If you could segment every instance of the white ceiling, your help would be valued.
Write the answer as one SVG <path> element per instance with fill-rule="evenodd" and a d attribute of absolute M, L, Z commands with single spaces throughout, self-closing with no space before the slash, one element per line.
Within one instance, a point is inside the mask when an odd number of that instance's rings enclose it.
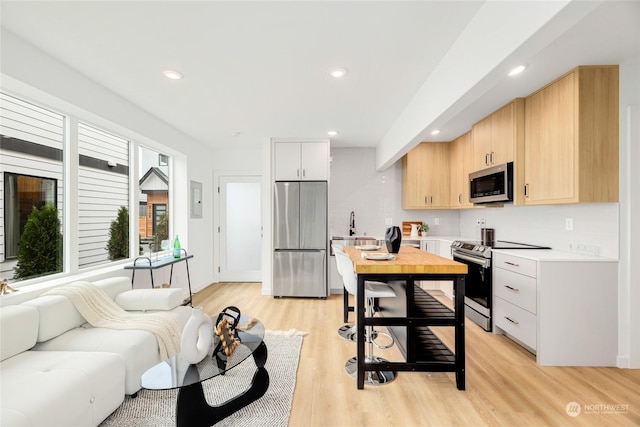
<path fill-rule="evenodd" d="M 327 138 L 327 130 L 338 130 L 341 134 L 331 138 L 333 147 L 376 147 L 394 126 L 415 95 L 483 5 L 482 1 L 388 1 L 384 2 L 292 1 L 285 2 L 161 1 L 44 1 L 2 1 L 0 5 L 1 26 L 202 143 L 218 146 L 257 146 L 267 138 Z M 572 27 L 553 30 L 553 22 L 521 48 L 529 67 L 517 80 L 504 77 L 500 64 L 436 120 L 442 131 L 437 140 L 450 140 L 470 129 L 471 124 L 513 98 L 527 94 L 578 64 L 619 63 L 637 54 L 640 44 L 638 37 L 638 1 L 594 3 L 592 12 Z M 343 80 L 332 79 L 326 72 L 332 66 L 345 66 L 350 72 Z M 185 77 L 180 81 L 168 81 L 161 72 L 168 68 L 179 70 Z"/>

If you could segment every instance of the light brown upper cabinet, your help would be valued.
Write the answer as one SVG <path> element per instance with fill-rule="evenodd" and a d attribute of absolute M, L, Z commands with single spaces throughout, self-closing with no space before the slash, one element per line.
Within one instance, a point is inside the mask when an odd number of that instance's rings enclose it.
<path fill-rule="evenodd" d="M 518 98 L 509 103 L 472 126 L 473 150 L 473 172 L 492 166 L 510 162 L 515 160 L 515 152 L 518 139 L 523 137 L 524 109 L 524 99 Z"/>
<path fill-rule="evenodd" d="M 619 85 L 618 66 L 583 66 L 575 69 L 526 98 L 525 105 L 524 168 L 524 185 L 522 199 L 515 202 L 526 205 L 592 202 L 618 202 L 619 140 Z"/>
<path fill-rule="evenodd" d="M 450 192 L 450 208 L 470 208 L 474 206 L 469 201 L 469 173 L 473 172 L 473 144 L 471 132 L 467 132 L 450 143 L 450 154 L 449 158 L 450 164 L 450 177 L 451 181 Z"/>
<path fill-rule="evenodd" d="M 402 205 L 403 209 L 425 209 L 448 208 L 450 199 L 449 146 L 449 142 L 422 142 L 403 157 Z"/>

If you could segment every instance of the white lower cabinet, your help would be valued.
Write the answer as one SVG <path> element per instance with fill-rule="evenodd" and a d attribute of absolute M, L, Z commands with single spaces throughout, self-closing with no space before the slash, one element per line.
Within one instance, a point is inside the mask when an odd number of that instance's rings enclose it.
<path fill-rule="evenodd" d="M 452 259 L 450 246 L 451 248 L 452 241 L 431 239 L 420 240 L 420 249 L 448 259 Z M 432 291 L 437 291 L 451 299 L 453 299 L 453 281 L 421 281 L 420 286 L 422 289 Z"/>
<path fill-rule="evenodd" d="M 516 305 L 498 298 L 494 308 L 494 327 L 498 327 L 515 339 L 528 347 L 535 352 L 536 348 L 536 315 Z"/>
<path fill-rule="evenodd" d="M 616 366 L 617 348 L 617 293 L 618 261 L 609 259 L 582 256 L 556 251 L 521 251 L 523 256 L 514 255 L 514 251 L 497 251 L 493 252 L 493 311 L 494 333 L 505 334 L 534 353 L 538 364 L 552 366 Z"/>

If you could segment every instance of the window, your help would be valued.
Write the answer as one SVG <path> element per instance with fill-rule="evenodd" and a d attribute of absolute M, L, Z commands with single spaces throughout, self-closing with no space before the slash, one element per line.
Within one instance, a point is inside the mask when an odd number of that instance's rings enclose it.
<path fill-rule="evenodd" d="M 129 216 L 129 142 L 125 139 L 83 123 L 79 123 L 78 128 L 79 167 L 78 174 L 78 243 L 79 255 L 78 264 L 80 268 L 107 263 L 130 256 L 128 242 L 109 242 L 111 225 L 118 220 L 118 211 L 124 207 Z M 128 222 L 122 225 L 118 222 L 114 227 L 126 226 L 128 236 Z"/>
<path fill-rule="evenodd" d="M 4 199 L 5 259 L 15 259 L 17 255 L 19 243 L 27 222 L 34 208 L 41 209 L 48 203 L 57 206 L 56 195 L 57 183 L 55 179 L 15 174 L 5 172 L 4 177 Z"/>
<path fill-rule="evenodd" d="M 19 279 L 52 274 L 62 271 L 63 259 L 62 245 L 64 209 L 64 188 L 65 184 L 63 155 L 66 136 L 65 129 L 66 117 L 60 114 L 0 92 L 0 181 L 0 237 L 0 277 Z M 21 239 L 35 243 L 21 247 Z M 30 214 L 34 216 L 31 225 L 27 225 Z M 39 253 L 47 253 L 49 257 L 38 257 Z"/>
<path fill-rule="evenodd" d="M 0 92 L 0 277 L 18 280 L 60 272 L 68 275 L 116 260 L 130 257 L 132 248 L 139 237 L 140 251 L 160 250 L 169 238 L 169 170 L 170 156 L 153 149 L 140 146 L 135 152 L 131 148 L 134 143 L 105 129 L 83 122 L 82 118 L 72 115 L 66 116 Z M 30 234 L 34 241 L 53 242 L 43 253 L 50 255 L 41 257 L 47 266 L 32 274 L 21 267 L 22 248 L 19 242 L 25 234 Z M 137 178 L 139 187 L 139 233 L 131 234 L 131 225 L 136 205 L 130 205 L 135 184 L 129 181 L 131 164 L 139 165 L 140 174 Z M 47 228 L 38 234 L 32 232 L 28 218 L 34 207 L 43 213 L 38 218 L 47 220 Z M 64 163 L 67 146 L 78 153 L 69 165 Z M 109 237 L 118 225 L 118 236 L 129 233 L 128 239 L 117 238 L 118 246 Z M 72 229 L 73 233 L 64 233 L 66 225 Z M 64 205 L 68 198 L 73 210 Z M 65 194 L 70 187 L 78 190 L 69 193 Z M 153 239 L 158 243 L 154 247 L 150 246 Z M 62 271 L 63 264 L 68 270 Z"/>
<path fill-rule="evenodd" d="M 139 155 L 140 173 L 139 186 L 140 190 L 139 199 L 142 207 L 142 200 L 146 201 L 145 208 L 139 210 L 139 245 L 143 251 L 157 252 L 168 248 L 163 248 L 163 241 L 167 245 L 169 238 L 169 177 L 168 156 L 146 147 L 140 147 Z"/>

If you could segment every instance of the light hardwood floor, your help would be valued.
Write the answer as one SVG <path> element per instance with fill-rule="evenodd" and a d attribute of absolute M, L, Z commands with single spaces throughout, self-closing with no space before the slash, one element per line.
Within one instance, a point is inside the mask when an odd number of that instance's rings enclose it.
<path fill-rule="evenodd" d="M 201 305 L 212 317 L 229 305 L 235 305 L 244 313 L 259 318 L 267 329 L 280 330 L 295 329 L 308 332 L 303 342 L 289 426 L 574 426 L 640 426 L 640 371 L 611 368 L 543 367 L 536 364 L 534 356 L 505 337 L 487 333 L 471 322 L 466 322 L 466 391 L 457 390 L 453 373 L 400 372 L 395 382 L 382 386 L 365 386 L 365 390 L 357 390 L 355 381 L 344 372 L 344 361 L 355 355 L 356 345 L 337 336 L 337 330 L 342 324 L 342 296 L 334 295 L 326 299 L 276 298 L 261 295 L 261 283 L 216 283 L 194 295 L 194 305 Z M 395 348 L 375 351 L 377 355 L 396 361 L 402 360 L 399 351 Z M 452 328 L 434 328 L 435 332 L 450 346 L 453 340 Z M 581 405 L 581 413 L 574 417 L 568 416 L 566 408 L 572 401 Z M 602 405 L 618 405 L 616 414 L 615 408 Z"/>

